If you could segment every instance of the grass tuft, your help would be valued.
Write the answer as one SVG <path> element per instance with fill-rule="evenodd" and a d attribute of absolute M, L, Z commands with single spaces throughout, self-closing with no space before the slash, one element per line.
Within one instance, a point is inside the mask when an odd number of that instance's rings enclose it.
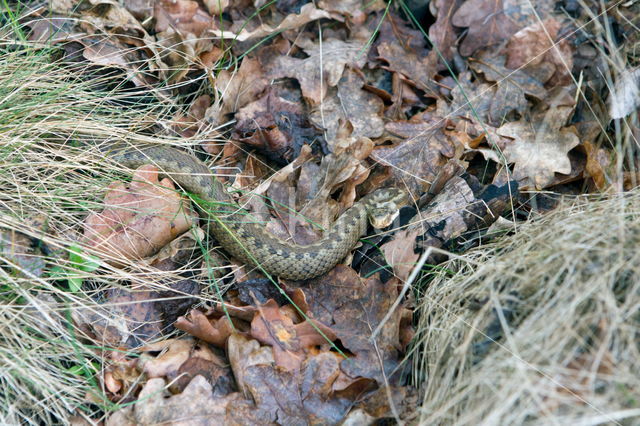
<path fill-rule="evenodd" d="M 640 373 L 640 253 L 637 248 L 640 238 L 640 190 L 607 199 L 568 201 L 555 212 L 519 226 L 517 232 L 444 264 L 420 297 L 418 332 L 414 356 L 415 378 L 422 390 L 421 424 L 455 424 L 459 425 L 544 423 L 569 424 L 627 423 L 640 418 L 640 390 L 636 384 Z"/>

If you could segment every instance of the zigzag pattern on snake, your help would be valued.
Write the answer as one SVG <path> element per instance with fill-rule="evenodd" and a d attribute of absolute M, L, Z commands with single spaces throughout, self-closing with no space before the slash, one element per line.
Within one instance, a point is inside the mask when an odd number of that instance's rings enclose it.
<path fill-rule="evenodd" d="M 162 174 L 169 177 L 183 189 L 208 206 L 200 211 L 209 219 L 208 228 L 224 249 L 237 259 L 258 266 L 269 274 L 287 279 L 300 280 L 312 278 L 327 272 L 346 256 L 366 230 L 368 218 L 372 219 L 385 215 L 395 217 L 399 206 L 406 201 L 406 193 L 394 188 L 380 189 L 364 197 L 341 215 L 319 241 L 309 245 L 299 245 L 287 242 L 268 233 L 262 225 L 247 221 L 247 212 L 238 206 L 219 181 L 212 177 L 210 170 L 203 162 L 188 153 L 170 147 L 150 145 L 136 148 L 112 146 L 105 150 L 107 155 L 125 167 L 136 168 L 145 164 L 154 164 Z M 215 206 L 215 212 L 211 211 L 211 206 Z"/>

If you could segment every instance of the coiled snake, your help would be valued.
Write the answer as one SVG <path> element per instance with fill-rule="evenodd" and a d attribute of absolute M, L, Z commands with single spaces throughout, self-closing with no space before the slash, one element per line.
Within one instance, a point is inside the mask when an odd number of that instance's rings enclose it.
<path fill-rule="evenodd" d="M 400 206 L 406 202 L 406 194 L 402 191 L 392 188 L 380 189 L 364 197 L 341 215 L 319 241 L 309 245 L 298 245 L 286 242 L 270 234 L 260 224 L 247 221 L 247 212 L 238 206 L 219 181 L 212 177 L 209 168 L 202 162 L 188 153 L 164 146 L 146 146 L 133 148 L 116 145 L 105 149 L 107 155 L 125 167 L 136 168 L 145 164 L 152 164 L 158 167 L 161 174 L 169 177 L 198 201 L 203 214 L 210 219 L 209 230 L 226 251 L 241 261 L 256 265 L 269 274 L 295 280 L 309 279 L 327 272 L 348 254 L 366 230 L 368 218 L 376 228 L 388 225 L 395 217 Z M 216 212 L 211 212 L 212 205 Z"/>

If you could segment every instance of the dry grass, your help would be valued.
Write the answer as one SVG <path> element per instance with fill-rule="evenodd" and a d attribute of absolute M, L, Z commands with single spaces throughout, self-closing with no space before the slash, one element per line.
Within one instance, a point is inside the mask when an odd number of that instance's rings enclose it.
<path fill-rule="evenodd" d="M 52 424 L 63 421 L 73 413 L 90 415 L 115 409 L 109 401 L 101 400 L 103 393 L 95 379 L 101 374 L 102 348 L 88 345 L 78 337 L 79 333 L 70 319 L 76 309 L 105 310 L 98 302 L 99 289 L 122 282 L 131 282 L 131 288 L 162 288 L 150 271 L 119 270 L 104 266 L 99 273 L 78 271 L 69 260 L 69 249 L 82 238 L 82 222 L 89 212 L 100 209 L 105 186 L 116 177 L 122 177 L 115 165 L 101 161 L 89 147 L 114 141 L 175 143 L 174 139 L 147 136 L 156 124 L 165 122 L 170 112 L 166 105 L 136 103 L 143 94 L 129 93 L 122 96 L 112 77 L 79 78 L 90 71 L 64 68 L 53 62 L 49 51 L 7 50 L 0 54 L 0 384 L 0 424 Z M 71 270 L 87 283 L 81 291 L 71 291 L 64 281 L 49 272 L 56 266 Z M 11 240 L 19 233 L 28 235 L 29 254 L 20 261 L 16 257 L 16 242 Z M 88 403 L 87 394 L 95 403 Z"/>
<path fill-rule="evenodd" d="M 443 265 L 446 269 L 434 277 L 421 296 L 419 334 L 416 339 L 415 372 L 424 399 L 420 412 L 421 423 L 470 425 L 485 424 L 636 424 L 640 418 L 640 263 L 640 190 L 610 199 L 568 202 L 556 212 L 519 226 L 516 234 L 507 236 Z"/>

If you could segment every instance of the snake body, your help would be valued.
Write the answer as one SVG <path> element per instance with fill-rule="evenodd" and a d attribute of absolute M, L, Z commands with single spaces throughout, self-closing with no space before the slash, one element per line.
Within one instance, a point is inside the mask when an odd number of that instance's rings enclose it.
<path fill-rule="evenodd" d="M 365 196 L 341 215 L 319 241 L 309 245 L 297 245 L 278 238 L 268 233 L 262 224 L 248 221 L 247 212 L 237 205 L 221 183 L 213 177 L 208 167 L 200 160 L 186 152 L 164 146 L 148 146 L 140 148 L 110 147 L 106 153 L 123 167 L 136 168 L 145 164 L 154 164 L 162 174 L 169 177 L 192 196 L 198 203 L 202 213 L 208 221 L 209 232 L 215 237 L 224 249 L 237 259 L 257 266 L 266 273 L 288 279 L 299 280 L 316 277 L 327 272 L 346 256 L 366 230 L 368 218 L 373 220 L 384 214 L 393 216 L 406 197 L 405 193 L 393 188 L 381 189 Z"/>

